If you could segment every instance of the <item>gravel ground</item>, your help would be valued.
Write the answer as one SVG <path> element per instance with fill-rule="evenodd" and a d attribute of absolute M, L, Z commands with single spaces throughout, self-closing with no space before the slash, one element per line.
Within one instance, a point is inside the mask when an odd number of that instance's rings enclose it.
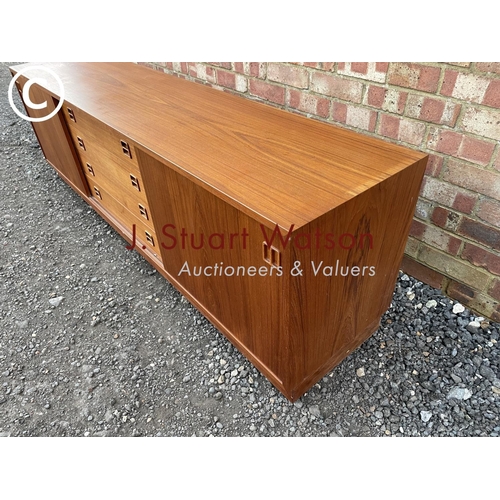
<path fill-rule="evenodd" d="M 392 304 L 375 335 L 295 403 L 288 402 L 218 331 L 139 255 L 125 249 L 126 242 L 60 179 L 44 159 L 30 124 L 16 117 L 6 98 L 10 75 L 5 64 L 0 64 L 0 278 L 0 436 L 457 436 L 496 436 L 500 433 L 499 324 L 489 322 L 414 279 L 400 273 Z"/>

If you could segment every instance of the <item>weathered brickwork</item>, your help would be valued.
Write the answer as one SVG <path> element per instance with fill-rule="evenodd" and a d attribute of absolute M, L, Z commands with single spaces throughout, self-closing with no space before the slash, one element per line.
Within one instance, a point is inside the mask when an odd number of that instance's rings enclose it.
<path fill-rule="evenodd" d="M 500 63 L 488 62 L 418 63 L 337 62 L 279 63 L 245 62 L 205 63 L 147 63 L 155 69 L 307 116 L 429 153 L 430 157 L 402 267 L 407 272 L 443 290 L 450 296 L 489 318 L 500 320 Z"/>

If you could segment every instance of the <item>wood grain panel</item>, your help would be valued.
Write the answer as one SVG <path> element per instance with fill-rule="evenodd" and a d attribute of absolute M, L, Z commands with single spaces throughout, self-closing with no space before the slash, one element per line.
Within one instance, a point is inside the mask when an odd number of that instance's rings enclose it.
<path fill-rule="evenodd" d="M 224 269 L 239 268 L 247 270 L 251 267 L 263 268 L 270 274 L 270 267 L 262 259 L 262 233 L 258 223 L 171 169 L 165 168 L 163 164 L 138 150 L 139 162 L 153 212 L 153 218 L 160 243 L 160 249 L 165 270 L 193 297 L 215 316 L 223 327 L 223 331 L 247 348 L 260 362 L 271 378 L 280 381 L 286 369 L 286 342 L 283 338 L 282 317 L 287 306 L 282 299 L 287 287 L 287 280 L 277 276 L 273 269 L 273 276 L 248 275 L 232 276 L 194 276 L 195 268 L 211 268 L 208 272 L 214 274 L 213 268 L 216 264 Z M 225 236 L 225 248 L 210 248 L 209 236 L 217 233 Z M 190 236 L 185 239 L 186 245 L 182 249 L 182 227 L 188 235 L 194 234 L 194 246 L 201 246 L 201 235 L 204 235 L 204 247 L 197 249 L 192 247 Z M 213 237 L 212 247 L 221 246 L 221 237 Z M 180 273 L 186 263 L 193 274 Z M 230 234 L 241 235 L 233 238 L 233 248 L 230 248 Z M 245 230 L 249 234 L 245 239 L 241 236 Z M 175 247 L 173 237 L 177 239 Z"/>
<path fill-rule="evenodd" d="M 290 391 L 294 397 L 299 396 L 369 337 L 378 327 L 380 318 L 390 305 L 400 263 L 402 259 L 419 188 L 426 165 L 426 161 L 420 161 L 411 168 L 406 169 L 294 233 L 294 237 L 301 232 L 314 235 L 334 234 L 336 244 L 333 249 L 317 248 L 313 237 L 311 248 L 304 249 L 292 245 L 291 263 L 298 261 L 302 263 L 303 275 L 291 279 L 289 329 L 291 333 L 290 344 L 290 372 L 294 378 L 290 382 Z M 333 276 L 323 274 L 323 269 L 330 271 L 326 266 L 331 266 Z M 367 234 L 371 236 L 372 249 L 369 238 L 360 237 Z"/>

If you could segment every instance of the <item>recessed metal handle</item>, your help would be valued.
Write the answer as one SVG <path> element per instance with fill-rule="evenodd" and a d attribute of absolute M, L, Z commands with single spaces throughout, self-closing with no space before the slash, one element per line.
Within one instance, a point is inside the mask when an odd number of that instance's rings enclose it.
<path fill-rule="evenodd" d="M 272 266 L 277 267 L 281 267 L 281 252 L 277 248 L 273 246 L 269 246 L 265 240 L 263 243 L 263 260 Z"/>
<path fill-rule="evenodd" d="M 67 107 L 68 114 L 70 118 L 72 121 L 76 122 L 76 120 L 73 110 L 71 108 Z"/>
<path fill-rule="evenodd" d="M 86 167 L 89 173 L 93 176 L 95 176 L 95 173 L 93 167 L 90 165 L 92 164 L 86 163 Z"/>
<path fill-rule="evenodd" d="M 145 231 L 146 240 L 153 246 L 155 246 L 154 239 L 152 235 L 147 231 Z"/>
<path fill-rule="evenodd" d="M 149 218 L 147 208 L 140 204 L 138 204 L 140 214 L 147 220 L 149 220 Z"/>
<path fill-rule="evenodd" d="M 140 187 L 139 180 L 135 175 L 131 174 L 130 173 L 130 178 L 132 186 L 139 191 L 141 191 Z"/>
<path fill-rule="evenodd" d="M 83 140 L 78 136 L 77 135 L 77 140 L 80 147 L 84 150 L 86 150 L 85 144 Z"/>
<path fill-rule="evenodd" d="M 131 151 L 129 144 L 125 141 L 123 140 L 119 141 L 121 142 L 122 152 L 130 158 L 132 158 Z"/>

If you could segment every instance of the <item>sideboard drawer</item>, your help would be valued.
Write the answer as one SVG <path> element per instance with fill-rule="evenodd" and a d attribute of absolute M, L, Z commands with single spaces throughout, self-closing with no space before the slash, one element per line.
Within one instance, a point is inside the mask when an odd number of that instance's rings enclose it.
<path fill-rule="evenodd" d="M 100 158 L 104 158 L 127 170 L 133 169 L 139 173 L 139 168 L 133 147 L 129 139 L 125 136 L 120 134 L 103 123 L 96 120 L 82 111 L 69 105 L 64 107 L 66 111 L 64 115 L 71 135 L 75 145 L 79 150 L 83 149 L 79 142 L 79 137 L 84 144 L 84 149 L 93 159 Z M 74 116 L 75 121 L 69 116 Z M 68 110 L 71 110 L 72 114 L 70 115 Z"/>
<path fill-rule="evenodd" d="M 106 158 L 94 158 L 85 151 L 81 150 L 79 153 L 82 167 L 87 178 L 91 177 L 95 178 L 95 181 L 104 186 L 110 194 L 128 208 L 131 212 L 135 212 L 135 208 L 138 203 L 148 207 L 148 204 L 142 178 L 139 172 L 134 169 L 125 169 Z"/>
<path fill-rule="evenodd" d="M 140 216 L 136 216 L 126 208 L 107 191 L 107 188 L 88 177 L 90 190 L 92 197 L 121 223 L 128 233 L 135 234 L 135 245 L 140 246 L 144 249 L 148 249 L 155 257 L 161 261 L 159 249 L 159 243 L 155 232 L 151 225 L 147 223 Z"/>

